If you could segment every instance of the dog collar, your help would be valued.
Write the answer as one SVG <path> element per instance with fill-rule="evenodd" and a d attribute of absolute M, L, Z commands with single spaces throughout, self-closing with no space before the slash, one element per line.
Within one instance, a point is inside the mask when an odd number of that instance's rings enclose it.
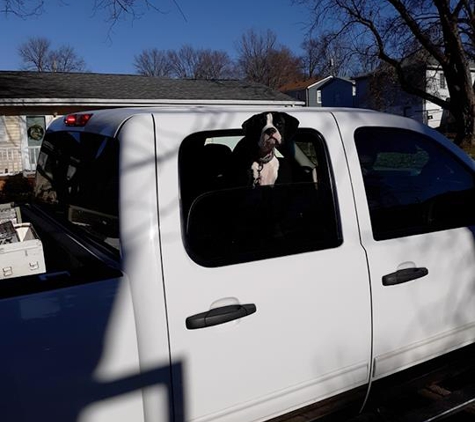
<path fill-rule="evenodd" d="M 259 158 L 258 163 L 261 164 L 265 164 L 269 162 L 273 159 L 274 155 L 274 151 L 272 150 L 270 153 L 265 156 L 261 158 Z"/>

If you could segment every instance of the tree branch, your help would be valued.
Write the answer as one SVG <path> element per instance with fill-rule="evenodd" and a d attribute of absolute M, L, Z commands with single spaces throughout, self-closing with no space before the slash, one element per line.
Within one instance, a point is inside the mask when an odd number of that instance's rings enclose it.
<path fill-rule="evenodd" d="M 420 26 L 400 0 L 388 0 L 389 3 L 394 7 L 406 24 L 411 31 L 414 36 L 427 51 L 431 53 L 436 60 L 443 65 L 443 64 L 447 64 L 447 60 L 445 56 L 438 46 L 432 42 L 432 41 L 429 37 L 425 35 Z"/>

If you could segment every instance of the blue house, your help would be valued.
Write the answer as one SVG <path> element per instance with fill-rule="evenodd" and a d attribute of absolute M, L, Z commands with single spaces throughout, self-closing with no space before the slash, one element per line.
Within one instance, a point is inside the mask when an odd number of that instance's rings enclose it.
<path fill-rule="evenodd" d="M 321 79 L 313 79 L 301 82 L 288 84 L 280 88 L 280 91 L 300 101 L 305 102 L 305 105 L 311 107 L 354 107 L 355 87 L 354 81 L 344 78 L 331 76 Z"/>

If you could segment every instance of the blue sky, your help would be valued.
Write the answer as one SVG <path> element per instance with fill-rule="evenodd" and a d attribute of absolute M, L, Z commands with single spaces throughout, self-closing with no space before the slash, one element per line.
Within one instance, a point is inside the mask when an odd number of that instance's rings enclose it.
<path fill-rule="evenodd" d="M 13 16 L 0 15 L 0 70 L 19 70 L 21 63 L 17 50 L 19 45 L 32 37 L 45 37 L 51 41 L 53 49 L 63 45 L 71 45 L 77 54 L 85 60 L 89 71 L 100 73 L 136 73 L 133 65 L 134 57 L 146 48 L 171 49 L 178 49 L 185 44 L 190 44 L 196 48 L 207 48 L 227 51 L 232 57 L 236 54 L 235 46 L 241 35 L 250 28 L 258 31 L 270 29 L 277 33 L 278 42 L 288 47 L 296 54 L 301 54 L 300 46 L 305 36 L 309 21 L 309 13 L 303 6 L 293 5 L 291 0 L 242 0 L 231 2 L 224 0 L 177 0 L 181 10 L 176 5 L 173 0 L 156 0 L 155 4 L 161 7 L 162 13 L 150 10 L 138 19 L 119 22 L 111 29 L 105 12 L 93 13 L 94 0 L 48 0 L 44 13 L 39 16 L 23 19 Z"/>

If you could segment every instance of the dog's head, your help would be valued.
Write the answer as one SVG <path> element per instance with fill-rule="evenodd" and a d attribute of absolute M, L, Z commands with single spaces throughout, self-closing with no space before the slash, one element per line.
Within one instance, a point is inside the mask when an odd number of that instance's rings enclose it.
<path fill-rule="evenodd" d="M 242 126 L 246 137 L 252 141 L 257 142 L 257 146 L 259 150 L 259 155 L 262 157 L 272 153 L 275 147 L 281 147 L 285 142 L 290 140 L 294 135 L 299 125 L 299 121 L 286 113 L 280 112 L 264 112 L 253 116 L 244 122 Z"/>

